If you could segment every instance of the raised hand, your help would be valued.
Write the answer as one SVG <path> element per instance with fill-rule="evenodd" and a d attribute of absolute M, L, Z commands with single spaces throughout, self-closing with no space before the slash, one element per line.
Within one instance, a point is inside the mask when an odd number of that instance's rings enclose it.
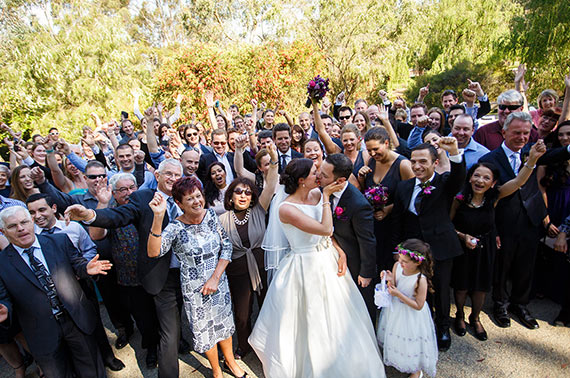
<path fill-rule="evenodd" d="M 71 153 L 71 149 L 70 148 L 66 141 L 61 138 L 60 137 L 56 145 L 56 149 L 58 153 L 61 153 L 67 156 L 68 155 Z"/>
<path fill-rule="evenodd" d="M 176 103 L 179 104 L 182 102 L 183 98 L 182 94 L 178 94 L 176 99 Z"/>
<path fill-rule="evenodd" d="M 112 195 L 112 187 L 109 185 L 107 185 L 102 181 L 96 183 L 95 188 L 95 192 L 96 192 L 95 196 L 98 201 L 103 204 L 107 204 L 111 201 Z"/>
<path fill-rule="evenodd" d="M 6 321 L 8 318 L 8 309 L 5 305 L 1 304 L 0 305 L 0 323 Z"/>
<path fill-rule="evenodd" d="M 379 104 L 377 105 L 379 112 L 378 119 L 382 121 L 389 121 L 389 115 L 387 107 L 383 104 Z"/>
<path fill-rule="evenodd" d="M 423 100 L 429 93 L 429 84 L 430 86 L 429 82 L 427 85 L 421 88 L 420 89 L 419 94 L 419 98 Z"/>
<path fill-rule="evenodd" d="M 68 223 L 71 221 L 87 221 L 93 218 L 94 213 L 93 210 L 88 209 L 82 205 L 76 204 L 68 207 L 65 211 L 64 216 L 66 223 Z"/>
<path fill-rule="evenodd" d="M 449 137 L 444 137 L 440 138 L 438 144 L 440 148 L 447 152 L 452 156 L 459 154 L 457 140 L 455 137 L 451 137 L 447 136 Z"/>
<path fill-rule="evenodd" d="M 251 99 L 251 101 L 250 102 L 254 110 L 255 109 L 256 109 L 258 105 L 257 99 Z"/>
<path fill-rule="evenodd" d="M 423 128 L 427 126 L 430 122 L 429 116 L 425 115 L 420 117 L 417 120 L 417 126 L 421 128 Z"/>
<path fill-rule="evenodd" d="M 479 82 L 475 82 L 468 79 L 468 89 L 474 92 L 475 92 L 476 95 L 480 97 L 484 95 L 484 93 Z"/>
<path fill-rule="evenodd" d="M 138 164 L 143 164 L 144 162 L 145 156 L 145 152 L 141 150 L 137 150 L 134 154 L 135 163 Z"/>
<path fill-rule="evenodd" d="M 106 271 L 110 270 L 113 264 L 110 261 L 106 260 L 99 260 L 99 254 L 97 254 L 93 259 L 88 262 L 86 269 L 88 274 L 91 275 L 95 275 L 99 274 L 106 275 L 107 273 Z"/>
<path fill-rule="evenodd" d="M 159 193 L 155 193 L 153 199 L 149 202 L 149 206 L 155 215 L 160 215 L 165 213 L 166 211 L 167 206 L 167 202 L 165 198 Z"/>
<path fill-rule="evenodd" d="M 462 96 L 465 100 L 467 102 L 473 103 L 475 100 L 476 93 L 472 90 L 468 89 L 464 89 L 462 92 Z"/>
<path fill-rule="evenodd" d="M 539 139 L 531 148 L 529 154 L 529 161 L 530 165 L 534 166 L 539 158 L 546 152 L 547 148 L 542 139 Z"/>
<path fill-rule="evenodd" d="M 30 178 L 38 185 L 43 184 L 45 181 L 45 175 L 43 171 L 40 167 L 35 167 L 31 169 Z"/>
<path fill-rule="evenodd" d="M 272 143 L 267 148 L 268 151 L 270 156 L 270 161 L 275 162 L 279 161 L 278 160 L 278 157 L 276 145 Z"/>
<path fill-rule="evenodd" d="M 236 150 L 237 149 L 243 150 L 245 147 L 247 143 L 248 139 L 247 135 L 240 135 L 236 138 L 235 143 Z"/>
<path fill-rule="evenodd" d="M 214 106 L 214 96 L 213 91 L 209 90 L 206 90 L 204 93 L 204 98 L 206 102 L 207 107 L 209 108 L 213 108 Z"/>
<path fill-rule="evenodd" d="M 388 95 L 386 91 L 384 90 L 380 90 L 378 93 L 378 94 L 383 101 L 386 101 L 388 97 Z"/>
<path fill-rule="evenodd" d="M 565 86 L 566 88 L 570 88 L 570 74 L 566 75 L 565 74 L 564 80 Z"/>
<path fill-rule="evenodd" d="M 14 142 L 9 139 L 6 136 L 3 140 L 6 145 L 7 145 L 9 149 L 13 149 L 14 147 Z"/>
<path fill-rule="evenodd" d="M 345 92 L 343 91 L 337 95 L 335 102 L 338 103 L 344 104 L 345 100 Z"/>
<path fill-rule="evenodd" d="M 518 67 L 516 72 L 515 73 L 515 83 L 520 83 L 524 80 L 524 76 L 526 72 L 526 65 L 523 63 L 521 63 Z"/>

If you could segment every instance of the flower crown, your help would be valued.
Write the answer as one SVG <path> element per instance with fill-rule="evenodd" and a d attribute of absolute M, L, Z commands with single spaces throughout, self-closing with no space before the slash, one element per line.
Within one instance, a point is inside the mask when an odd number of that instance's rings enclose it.
<path fill-rule="evenodd" d="M 399 244 L 396 248 L 396 249 L 400 255 L 401 254 L 407 255 L 412 259 L 418 262 L 421 262 L 425 260 L 425 256 L 422 254 L 416 251 L 412 251 L 408 249 L 402 247 L 402 244 Z"/>

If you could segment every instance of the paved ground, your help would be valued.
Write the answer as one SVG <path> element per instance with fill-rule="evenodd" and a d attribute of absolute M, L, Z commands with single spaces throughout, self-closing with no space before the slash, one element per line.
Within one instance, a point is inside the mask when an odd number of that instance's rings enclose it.
<path fill-rule="evenodd" d="M 531 311 L 538 319 L 540 326 L 539 330 L 528 330 L 514 320 L 510 328 L 502 329 L 496 326 L 487 315 L 482 315 L 482 321 L 489 335 L 489 341 L 481 342 L 474 338 L 469 327 L 467 336 L 461 338 L 452 333 L 452 346 L 449 352 L 439 354 L 438 376 L 443 377 L 570 377 L 570 328 L 554 327 L 548 323 L 557 315 L 559 306 L 547 299 L 533 301 L 529 307 Z M 149 371 L 144 366 L 145 353 L 140 347 L 140 336 L 137 332 L 131 340 L 130 345 L 116 352 L 117 356 L 125 362 L 127 368 L 120 372 L 109 372 L 110 378 L 129 377 L 157 377 L 157 369 Z M 211 371 L 205 358 L 195 352 L 180 358 L 180 377 L 211 377 Z M 253 377 L 263 377 L 261 366 L 256 357 L 250 353 L 240 364 Z M 13 377 L 12 371 L 5 362 L 0 361 L 0 378 Z M 388 366 L 386 370 L 388 377 L 406 377 Z M 34 364 L 28 370 L 28 377 L 37 377 Z M 109 331 L 110 340 L 114 343 L 116 336 Z M 485 310 L 488 314 L 491 308 L 488 302 Z M 105 324 L 110 326 L 104 310 Z M 143 363 L 137 364 L 137 359 Z"/>

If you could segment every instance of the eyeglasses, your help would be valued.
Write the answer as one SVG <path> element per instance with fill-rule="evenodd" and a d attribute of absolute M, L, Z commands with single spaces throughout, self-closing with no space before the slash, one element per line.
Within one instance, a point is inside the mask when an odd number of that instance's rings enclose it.
<path fill-rule="evenodd" d="M 244 193 L 248 196 L 250 196 L 252 195 L 252 191 L 248 188 L 249 189 L 235 188 L 233 192 L 237 195 L 242 195 L 240 194 Z"/>
<path fill-rule="evenodd" d="M 519 109 L 522 105 L 523 104 L 517 105 L 518 104 L 513 105 L 509 105 L 499 104 L 498 106 L 500 110 L 504 110 L 503 111 L 507 109 L 511 111 L 514 111 Z"/>
<path fill-rule="evenodd" d="M 103 178 L 108 176 L 105 174 L 95 174 L 93 175 L 86 175 L 87 178 L 93 180 L 97 179 L 98 178 Z"/>
<path fill-rule="evenodd" d="M 198 135 L 197 131 L 196 133 L 192 133 L 186 134 L 186 138 L 187 137 L 197 136 Z"/>
<path fill-rule="evenodd" d="M 124 194 L 128 191 L 136 191 L 137 189 L 137 188 L 134 184 L 133 186 L 127 187 L 118 188 L 113 191 L 118 192 Z"/>
<path fill-rule="evenodd" d="M 215 141 L 211 143 L 214 145 L 226 145 L 227 142 L 219 141 Z"/>
<path fill-rule="evenodd" d="M 172 178 L 173 177 L 177 179 L 181 177 L 181 174 L 167 171 L 159 173 L 162 175 L 163 175 L 168 178 Z"/>
<path fill-rule="evenodd" d="M 351 116 L 350 115 L 348 116 L 339 116 L 339 120 L 346 120 L 350 119 Z"/>

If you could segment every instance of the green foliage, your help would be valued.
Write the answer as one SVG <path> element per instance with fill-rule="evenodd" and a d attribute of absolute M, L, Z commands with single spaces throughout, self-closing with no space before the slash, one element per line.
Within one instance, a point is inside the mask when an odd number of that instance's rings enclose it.
<path fill-rule="evenodd" d="M 513 59 L 526 63 L 528 70 L 525 78 L 529 83 L 529 100 L 534 99 L 544 88 L 553 88 L 563 92 L 563 76 L 568 73 L 568 63 L 570 55 L 570 20 L 568 16 L 570 12 L 570 2 L 566 0 L 518 0 L 524 7 L 524 13 L 512 19 L 511 25 L 512 31 L 508 40 L 505 45 L 509 50 Z"/>

